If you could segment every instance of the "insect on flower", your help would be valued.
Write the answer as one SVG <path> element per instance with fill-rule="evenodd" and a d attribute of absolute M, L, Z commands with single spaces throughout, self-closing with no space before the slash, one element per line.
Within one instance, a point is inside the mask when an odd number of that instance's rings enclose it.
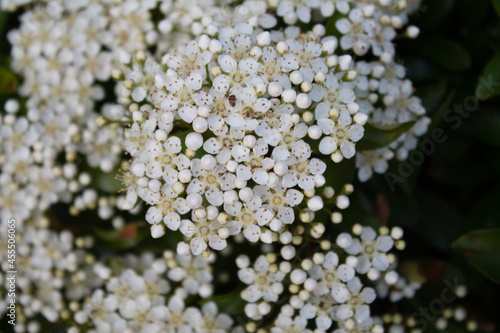
<path fill-rule="evenodd" d="M 237 102 L 236 96 L 234 95 L 230 95 L 229 98 L 229 103 L 232 107 L 236 107 L 235 106 Z"/>

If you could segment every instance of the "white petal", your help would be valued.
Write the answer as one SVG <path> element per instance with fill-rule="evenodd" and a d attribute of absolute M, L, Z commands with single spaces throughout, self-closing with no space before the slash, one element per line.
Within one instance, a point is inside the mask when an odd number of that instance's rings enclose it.
<path fill-rule="evenodd" d="M 251 242 L 256 242 L 259 240 L 261 232 L 260 227 L 257 226 L 253 224 L 249 224 L 244 230 L 243 233 L 245 237 L 246 238 Z"/>
<path fill-rule="evenodd" d="M 190 241 L 190 245 L 191 251 L 193 255 L 199 255 L 204 251 L 206 250 L 207 246 L 206 242 L 200 237 L 196 237 Z"/>
<path fill-rule="evenodd" d="M 179 115 L 184 121 L 188 123 L 192 123 L 193 121 L 197 116 L 197 108 L 192 105 L 184 105 L 179 111 Z"/>
<path fill-rule="evenodd" d="M 235 72 L 237 68 L 237 64 L 236 62 L 231 56 L 227 55 L 220 55 L 218 59 L 219 64 L 223 72 L 224 71 L 226 73 L 233 73 Z"/>
<path fill-rule="evenodd" d="M 216 206 L 221 206 L 223 203 L 223 194 L 221 190 L 214 188 L 212 188 L 205 192 L 205 196 L 207 200 L 211 205 Z"/>
<path fill-rule="evenodd" d="M 179 214 L 173 212 L 166 215 L 163 220 L 166 226 L 170 229 L 174 231 L 179 229 L 180 223 L 180 218 Z"/>
<path fill-rule="evenodd" d="M 340 148 L 340 149 L 344 157 L 348 159 L 353 157 L 355 154 L 355 145 L 350 141 L 345 140 L 341 143 Z"/>
<path fill-rule="evenodd" d="M 328 155 L 334 152 L 337 147 L 337 139 L 329 136 L 328 137 L 324 137 L 321 141 L 319 145 L 319 149 L 322 154 Z"/>

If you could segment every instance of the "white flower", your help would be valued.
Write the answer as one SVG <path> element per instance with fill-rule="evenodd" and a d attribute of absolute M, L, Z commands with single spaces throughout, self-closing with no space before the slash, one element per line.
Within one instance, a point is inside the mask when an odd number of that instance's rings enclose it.
<path fill-rule="evenodd" d="M 250 37 L 246 35 L 238 35 L 232 40 L 224 40 L 222 44 L 223 48 L 223 53 L 228 55 L 237 61 L 243 60 L 248 57 L 252 43 L 252 41 Z"/>
<path fill-rule="evenodd" d="M 287 24 L 295 24 L 297 19 L 305 23 L 309 23 L 311 19 L 311 9 L 319 7 L 320 0 L 303 0 L 295 1 L 289 0 L 279 1 L 279 5 L 276 12 L 278 16 L 282 16 Z"/>
<path fill-rule="evenodd" d="M 333 252 L 328 252 L 325 257 L 324 263 L 320 266 L 315 264 L 312 269 L 308 272 L 310 276 L 314 278 L 318 283 L 314 293 L 318 295 L 326 295 L 330 293 L 338 303 L 343 303 L 347 299 L 348 293 L 346 293 L 346 288 L 344 283 L 352 279 L 355 273 L 354 269 L 349 266 L 344 264 L 338 265 L 339 260 L 337 254 Z"/>
<path fill-rule="evenodd" d="M 257 74 L 259 67 L 258 62 L 252 58 L 247 58 L 243 59 L 238 62 L 232 57 L 229 55 L 219 55 L 218 62 L 223 73 L 225 73 L 214 78 L 213 83 L 213 89 L 224 92 L 231 88 L 230 93 L 234 94 L 237 91 L 245 87 L 252 87 L 259 83 L 263 83 L 256 74 Z"/>
<path fill-rule="evenodd" d="M 353 49 L 354 52 L 358 55 L 364 55 L 368 52 L 370 45 L 369 34 L 366 32 L 369 25 L 376 24 L 375 22 L 364 17 L 361 9 L 352 9 L 349 14 L 349 18 L 341 18 L 335 24 L 337 29 L 344 35 L 340 40 L 340 46 L 345 50 Z"/>
<path fill-rule="evenodd" d="M 292 189 L 287 189 L 281 186 L 271 189 L 264 186 L 256 186 L 253 191 L 262 198 L 265 208 L 276 213 L 276 217 L 282 222 L 286 224 L 294 223 L 295 215 L 293 208 L 298 205 L 303 201 L 304 195 L 299 191 Z"/>
<path fill-rule="evenodd" d="M 197 117 L 197 109 L 194 105 L 198 106 L 210 104 L 212 103 L 212 97 L 203 91 L 199 91 L 202 86 L 202 77 L 197 71 L 191 74 L 184 80 L 180 78 L 171 78 L 167 79 L 166 87 L 171 94 L 161 102 L 161 108 L 167 110 L 173 110 L 178 109 L 178 114 L 182 119 L 188 123 L 190 123 Z"/>
<path fill-rule="evenodd" d="M 380 271 L 384 271 L 389 267 L 389 262 L 386 254 L 392 247 L 394 243 L 393 239 L 389 236 L 386 235 L 377 237 L 376 232 L 370 227 L 364 227 L 361 236 L 360 235 L 361 240 L 354 238 L 351 246 L 345 249 L 346 252 L 352 255 L 357 255 L 358 263 L 356 270 L 358 273 L 363 274 L 367 273 L 372 266 Z"/>
<path fill-rule="evenodd" d="M 230 113 L 225 121 L 232 127 L 243 127 L 248 131 L 252 131 L 256 129 L 258 125 L 258 122 L 256 118 L 260 118 L 264 113 L 268 111 L 271 106 L 270 100 L 263 98 L 257 98 L 257 94 L 253 88 L 243 88 L 240 90 L 235 92 L 234 94 L 236 101 L 235 106 L 230 105 Z"/>
<path fill-rule="evenodd" d="M 205 197 L 210 204 L 216 206 L 221 206 L 223 203 L 223 192 L 235 188 L 234 181 L 236 177 L 234 174 L 227 172 L 226 168 L 222 165 L 218 164 L 214 167 L 206 169 L 198 159 L 193 159 L 191 169 L 194 178 L 187 187 L 187 193 L 195 193 L 204 194 Z"/>
<path fill-rule="evenodd" d="M 274 146 L 271 157 L 277 162 L 286 160 L 292 156 L 294 156 L 300 161 L 304 161 L 310 157 L 311 153 L 310 146 L 301 139 L 307 134 L 307 125 L 303 123 L 300 123 L 294 126 L 291 115 L 285 114 L 281 114 L 279 124 L 277 128 L 271 129 L 264 134 L 264 138 L 269 145 Z"/>
<path fill-rule="evenodd" d="M 323 0 L 320 5 L 320 11 L 322 15 L 326 18 L 328 18 L 334 14 L 335 9 L 344 14 L 346 14 L 349 10 L 350 9 L 349 4 L 350 0 Z"/>
<path fill-rule="evenodd" d="M 369 287 L 362 288 L 362 284 L 357 276 L 347 283 L 350 294 L 350 299 L 344 304 L 340 305 L 337 310 L 336 315 L 340 320 L 345 320 L 353 316 L 359 324 L 360 323 L 366 320 L 370 317 L 370 307 L 367 305 L 370 304 L 375 300 L 376 296 L 375 290 Z"/>
<path fill-rule="evenodd" d="M 307 319 L 314 319 L 317 327 L 322 330 L 327 330 L 331 327 L 333 322 L 332 315 L 336 302 L 329 293 L 328 295 L 322 296 L 314 295 L 309 299 L 305 305 L 300 308 L 300 315 Z"/>
<path fill-rule="evenodd" d="M 193 218 L 193 221 L 187 220 L 182 220 L 179 230 L 181 231 L 183 235 L 190 239 L 190 247 L 192 255 L 199 255 L 206 250 L 208 245 L 215 250 L 223 250 L 227 245 L 226 239 L 221 239 L 218 235 L 218 231 L 221 226 L 217 221 L 211 221 L 204 219 L 199 219 Z"/>
<path fill-rule="evenodd" d="M 291 87 L 289 76 L 283 73 L 282 66 L 282 58 L 277 52 L 275 47 L 269 46 L 263 47 L 262 54 L 260 61 L 259 71 L 258 73 L 260 77 L 264 83 L 273 82 L 279 82 L 284 89 L 290 89 Z"/>
<path fill-rule="evenodd" d="M 185 310 L 184 318 L 196 332 L 216 333 L 227 332 L 232 327 L 233 321 L 228 315 L 224 314 L 218 314 L 218 310 L 216 304 L 213 302 L 209 302 L 202 305 L 201 311 L 195 308 L 190 307 Z"/>
<path fill-rule="evenodd" d="M 245 130 L 242 128 L 237 128 L 231 127 L 229 130 L 226 125 L 222 125 L 216 132 L 216 136 L 209 139 L 204 142 L 203 147 L 206 152 L 212 154 L 217 155 L 217 161 L 222 164 L 225 164 L 231 157 L 231 147 L 236 143 L 243 138 L 245 134 Z"/>
<path fill-rule="evenodd" d="M 175 71 L 180 74 L 181 78 L 185 78 L 195 72 L 199 73 L 205 79 L 207 72 L 205 66 L 211 61 L 213 56 L 211 52 L 205 50 L 201 50 L 198 45 L 195 41 L 189 41 L 186 45 L 182 50 L 175 50 L 173 54 L 167 62 L 167 66 Z"/>
<path fill-rule="evenodd" d="M 321 55 L 323 50 L 322 44 L 314 41 L 294 40 L 290 39 L 286 41 L 289 47 L 289 52 L 283 56 L 282 65 L 285 71 L 289 71 L 298 70 L 303 76 L 305 82 L 312 82 L 316 73 L 321 72 L 326 73 L 328 70 L 325 60 Z"/>
<path fill-rule="evenodd" d="M 212 255 L 208 258 L 187 256 L 181 256 L 177 255 L 176 260 L 180 266 L 178 266 L 169 270 L 167 274 L 168 278 L 177 282 L 181 282 L 187 293 L 192 294 L 198 294 L 203 286 L 208 287 L 213 279 L 211 265 L 216 257 Z"/>
<path fill-rule="evenodd" d="M 271 302 L 275 302 L 278 300 L 278 296 L 283 292 L 283 286 L 281 282 L 284 278 L 285 274 L 279 271 L 275 273 L 269 272 L 269 264 L 265 256 L 259 256 L 256 261 L 253 268 L 243 268 L 238 271 L 238 276 L 240 280 L 250 286 L 245 289 L 245 297 L 246 301 L 254 303 L 255 302 L 262 298 L 266 301 Z"/>
<path fill-rule="evenodd" d="M 326 164 L 318 159 L 314 158 L 309 161 L 300 162 L 296 161 L 289 166 L 289 169 L 283 177 L 282 183 L 284 187 L 291 188 L 298 184 L 299 187 L 304 190 L 311 191 L 315 188 L 314 177 L 316 175 L 321 175 L 325 172 L 326 168 Z"/>
<path fill-rule="evenodd" d="M 338 147 L 345 158 L 352 158 L 355 153 L 355 147 L 354 143 L 360 140 L 364 133 L 364 128 L 361 126 L 356 124 L 352 124 L 352 119 L 347 110 L 341 110 L 340 115 L 336 122 L 326 117 L 323 118 L 324 115 L 318 113 L 317 117 L 321 120 L 317 123 L 326 135 L 320 142 L 319 149 L 321 153 L 327 155 L 333 153 Z"/>
<path fill-rule="evenodd" d="M 184 315 L 185 307 L 184 300 L 180 297 L 176 295 L 173 295 L 168 302 L 168 304 L 166 318 L 165 322 L 166 326 L 166 331 L 179 332 L 191 332 L 191 326 L 190 328 L 191 321 Z"/>
<path fill-rule="evenodd" d="M 390 150 L 386 148 L 384 148 L 377 150 L 360 152 L 357 156 L 356 162 L 356 166 L 358 169 L 358 178 L 363 182 L 368 180 L 372 175 L 374 170 L 377 173 L 383 173 L 388 170 L 388 165 L 387 161 L 394 157 L 394 153 Z"/>
<path fill-rule="evenodd" d="M 344 83 L 339 83 L 338 79 L 332 74 L 327 74 L 325 83 L 322 85 L 314 83 L 313 88 L 309 95 L 314 102 L 322 102 L 316 108 L 316 113 L 321 112 L 319 113 L 327 112 L 331 109 L 343 110 L 347 110 L 349 104 L 355 102 L 355 95 L 352 89 L 348 88 Z M 316 115 L 317 119 L 325 118 Z"/>
<path fill-rule="evenodd" d="M 235 218 L 226 225 L 232 235 L 238 235 L 243 227 L 243 234 L 249 241 L 254 242 L 258 241 L 261 234 L 261 227 L 266 225 L 271 221 L 274 216 L 274 213 L 267 209 L 261 207 L 262 203 L 262 199 L 258 195 L 254 195 L 252 199 L 243 203 L 239 202 L 230 205 L 226 204 L 223 209 Z"/>
<path fill-rule="evenodd" d="M 152 206 L 149 208 L 146 214 L 146 221 L 151 224 L 157 224 L 162 221 L 170 230 L 178 230 L 180 223 L 180 214 L 186 214 L 190 210 L 184 198 L 178 198 L 176 193 L 175 193 L 170 185 L 166 184 L 162 186 L 161 192 L 156 193 L 146 192 L 150 194 L 147 199 Z"/>
<path fill-rule="evenodd" d="M 233 149 L 233 156 L 236 155 L 236 159 L 239 164 L 236 169 L 236 175 L 238 179 L 245 180 L 249 180 L 251 179 L 259 185 L 265 185 L 269 178 L 268 171 L 272 169 L 274 165 L 274 160 L 266 156 L 268 152 L 268 146 L 264 139 L 258 139 L 251 151 L 244 150 L 243 153 L 235 152 L 240 149 Z M 242 146 L 234 146 L 238 148 Z"/>
<path fill-rule="evenodd" d="M 154 137 L 154 131 L 156 127 L 156 121 L 153 119 L 148 119 L 143 123 L 139 125 L 138 123 L 133 123 L 126 133 L 125 148 L 128 153 L 133 157 L 142 155 L 146 150 L 146 143 Z"/>
<path fill-rule="evenodd" d="M 189 168 L 191 164 L 191 162 L 185 155 L 181 154 L 181 140 L 177 137 L 171 136 L 162 145 L 158 142 L 154 140 L 147 141 L 145 148 L 147 152 L 143 157 L 143 161 L 146 162 L 146 175 L 150 178 L 157 178 L 162 177 L 167 184 L 172 185 L 178 180 L 178 171 Z"/>
<path fill-rule="evenodd" d="M 379 24 L 374 21 L 369 21 L 366 25 L 366 31 L 369 37 L 369 41 L 371 45 L 373 54 L 380 57 L 383 53 L 395 54 L 395 48 L 392 42 L 396 36 L 396 32 L 391 26 L 387 26 L 383 27 Z"/>
<path fill-rule="evenodd" d="M 292 319 L 291 317 L 286 316 L 280 313 L 274 323 L 275 326 L 271 328 L 271 333 L 312 333 L 312 331 L 306 328 L 307 326 L 307 320 L 300 316 L 296 316 Z"/>

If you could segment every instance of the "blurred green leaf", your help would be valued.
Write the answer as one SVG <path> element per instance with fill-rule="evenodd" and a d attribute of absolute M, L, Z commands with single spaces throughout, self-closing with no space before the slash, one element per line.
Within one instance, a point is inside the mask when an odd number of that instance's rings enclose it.
<path fill-rule="evenodd" d="M 8 12 L 4 11 L 0 11 L 0 31 L 1 33 L 5 33 L 5 27 L 7 19 Z"/>
<path fill-rule="evenodd" d="M 496 283 L 500 283 L 500 228 L 496 229 L 491 229 L 475 231 L 461 237 L 453 243 L 453 248 L 464 256 L 469 262 L 473 266 Z"/>
<path fill-rule="evenodd" d="M 474 136 L 483 142 L 487 144 L 495 146 L 500 147 L 500 111 L 496 109 L 488 108 L 481 108 L 476 111 L 470 119 L 465 125 L 471 130 Z"/>
<path fill-rule="evenodd" d="M 448 93 L 445 99 L 439 106 L 436 110 L 432 110 L 433 112 L 432 121 L 427 132 L 423 138 L 427 138 L 431 136 L 434 129 L 440 125 L 443 121 L 444 115 L 448 108 L 451 104 L 455 96 L 456 93 L 453 89 L 452 91 Z"/>
<path fill-rule="evenodd" d="M 421 87 L 416 91 L 416 95 L 420 97 L 422 101 L 422 104 L 428 111 L 432 111 L 437 109 L 441 101 L 444 97 L 446 93 L 447 89 L 447 81 L 442 81 L 435 84 L 431 84 Z"/>
<path fill-rule="evenodd" d="M 498 188 L 493 191 L 483 196 L 476 204 L 471 211 L 467 219 L 467 223 L 464 227 L 463 232 L 469 232 L 476 229 L 500 228 L 500 188 Z"/>
<path fill-rule="evenodd" d="M 498 15 L 500 16 L 500 0 L 492 0 L 493 4 L 494 7 Z"/>
<path fill-rule="evenodd" d="M 478 84 L 476 88 L 476 97 L 481 100 L 485 100 L 494 96 L 500 95 L 500 51 L 498 51 L 491 59 L 485 67 L 482 75 L 479 79 Z"/>
<path fill-rule="evenodd" d="M 467 70 L 471 64 L 471 57 L 465 48 L 457 42 L 443 37 L 429 37 L 416 42 L 412 46 L 417 53 L 420 54 L 434 64 L 443 69 L 454 72 L 461 72 Z"/>
<path fill-rule="evenodd" d="M 335 36 L 339 38 L 343 35 L 337 30 L 335 23 L 340 19 L 347 16 L 346 14 L 342 14 L 341 12 L 337 11 L 329 18 L 329 19 L 325 27 L 326 31 L 326 36 Z"/>
<path fill-rule="evenodd" d="M 363 226 L 369 226 L 376 229 L 381 226 L 378 221 L 369 210 L 369 208 L 363 203 L 363 199 L 358 195 L 354 194 L 349 197 L 350 201 L 349 207 L 342 211 L 342 217 L 343 215 L 342 223 L 338 224 L 339 229 L 349 232 L 352 230 L 352 226 L 357 223 Z"/>
<path fill-rule="evenodd" d="M 110 230 L 94 229 L 96 236 L 101 240 L 105 242 L 107 246 L 114 249 L 121 250 L 131 248 L 137 245 L 148 236 L 150 235 L 149 227 L 147 228 L 138 223 L 129 223 L 123 228 L 119 230 L 114 229 Z"/>
<path fill-rule="evenodd" d="M 329 158 L 323 158 L 323 161 L 326 163 L 327 167 L 325 174 L 326 181 L 325 186 L 331 186 L 335 191 L 337 193 L 342 190 L 343 186 L 350 183 L 353 181 L 355 174 L 355 159 L 354 157 L 350 159 L 344 159 L 339 163 L 335 163 Z"/>
<path fill-rule="evenodd" d="M 412 128 L 416 121 L 412 121 L 401 124 L 397 127 L 385 128 L 378 128 L 372 125 L 366 124 L 364 127 L 365 130 L 363 138 L 356 144 L 356 149 L 359 151 L 374 150 L 382 148 L 387 146 L 397 139 L 403 134 Z"/>
<path fill-rule="evenodd" d="M 415 232 L 431 246 L 444 252 L 451 251 L 450 245 L 460 234 L 460 226 L 464 224 L 465 219 L 461 212 L 456 207 L 440 196 L 428 191 L 417 192 L 416 197 L 418 204 L 418 221 L 415 227 Z"/>
<path fill-rule="evenodd" d="M 223 295 L 210 297 L 202 300 L 200 304 L 205 304 L 209 302 L 213 302 L 217 305 L 219 312 L 223 312 L 232 315 L 240 315 L 244 312 L 244 308 L 246 303 L 241 297 L 241 293 L 242 289 L 241 287 L 227 294 Z"/>
<path fill-rule="evenodd" d="M 423 6 L 423 10 L 425 10 L 425 15 L 421 15 L 419 18 L 417 17 L 415 24 L 423 29 L 434 29 L 433 34 L 441 30 L 435 28 L 437 27 L 435 26 L 442 25 L 446 19 L 452 11 L 455 5 L 455 0 L 431 0 L 425 2 Z"/>
<path fill-rule="evenodd" d="M 116 169 L 108 173 L 105 173 L 99 169 L 93 169 L 91 172 L 92 178 L 93 188 L 97 188 L 104 192 L 109 193 L 117 193 L 124 188 L 123 183 L 119 180 L 115 178 L 119 171 L 117 167 Z"/>
<path fill-rule="evenodd" d="M 18 83 L 17 77 L 9 69 L 4 67 L 0 67 L 0 94 L 9 94 L 14 93 L 17 91 Z"/>

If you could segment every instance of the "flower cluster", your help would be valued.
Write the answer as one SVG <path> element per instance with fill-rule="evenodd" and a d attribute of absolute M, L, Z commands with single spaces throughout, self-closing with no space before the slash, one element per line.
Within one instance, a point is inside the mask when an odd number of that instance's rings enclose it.
<path fill-rule="evenodd" d="M 38 332 L 41 328 L 39 315 L 49 322 L 69 320 L 73 315 L 77 323 L 82 324 L 91 320 L 97 332 L 108 332 L 110 327 L 135 331 L 146 330 L 160 332 L 182 330 L 181 326 L 190 327 L 196 332 L 204 332 L 204 326 L 224 329 L 232 327 L 232 320 L 226 315 L 217 315 L 215 304 L 208 302 L 201 312 L 193 307 L 185 309 L 184 305 L 190 295 L 197 295 L 204 298 L 211 296 L 213 292 L 213 276 L 210 264 L 215 260 L 214 256 L 207 258 L 175 255 L 170 251 L 166 251 L 162 257 L 157 257 L 147 251 L 140 256 L 129 254 L 122 257 L 116 257 L 111 262 L 97 259 L 89 250 L 95 241 L 90 237 L 76 237 L 69 231 L 55 232 L 42 227 L 28 227 L 17 234 L 16 269 L 24 273 L 17 276 L 16 285 L 17 301 L 22 310 L 18 311 L 17 331 Z M 1 270 L 5 272 L 10 271 L 8 261 L 3 253 Z M 9 299 L 7 294 L 2 294 L 1 304 L 8 304 Z M 2 286 L 8 283 L 2 276 Z M 2 237 L 0 244 L 7 247 Z M 78 332 L 75 326 L 69 331 Z M 176 318 L 184 318 L 180 323 Z M 102 290 L 104 282 L 106 290 Z"/>
<path fill-rule="evenodd" d="M 402 80 L 405 71 L 374 46 L 373 54 L 381 57 L 379 62 L 356 62 L 348 55 L 338 54 L 339 39 L 325 35 L 325 27 L 319 24 L 311 31 L 302 32 L 298 27 L 290 26 L 283 30 L 272 30 L 278 22 L 270 19 L 263 2 L 247 1 L 232 11 L 212 8 L 210 19 L 202 15 L 202 24 L 194 39 L 161 55 L 161 60 L 142 51 L 122 57 L 120 101 L 124 108 L 119 120 L 132 123 L 126 134 L 125 149 L 133 158 L 123 177 L 127 192 L 126 208 L 136 207 L 138 198 L 151 206 L 146 215 L 154 239 L 163 236 L 166 229 L 180 230 L 189 241 L 178 245 L 178 253 L 208 254 L 208 248 L 221 250 L 227 246 L 227 238 L 242 233 L 249 242 L 273 242 L 296 221 L 298 211 L 319 211 L 324 205 L 322 197 L 315 194 L 319 188 L 329 184 L 324 176 L 328 165 L 322 160 L 326 154 L 336 163 L 355 157 L 356 143 L 362 139 L 366 122 L 385 128 L 416 121 L 410 131 L 386 148 L 375 151 L 363 151 L 357 161 L 360 179 L 367 180 L 374 171 L 384 173 L 395 149 L 399 158 L 404 159 L 410 149 L 415 148 L 416 137 L 424 133 L 429 122 L 418 98 L 412 96 L 411 82 Z M 345 3 L 349 17 L 361 19 L 379 17 L 382 10 L 374 5 L 351 8 Z M 286 17 L 291 9 L 283 1 L 276 11 Z M 349 33 L 341 29 L 346 35 L 340 39 L 341 47 Z M 339 20 L 339 26 L 347 25 L 346 21 Z"/>
<path fill-rule="evenodd" d="M 27 227 L 17 234 L 16 253 L 16 269 L 23 274 L 17 275 L 16 286 L 17 296 L 16 300 L 23 310 L 18 313 L 19 319 L 16 329 L 20 331 L 38 331 L 40 327 L 37 321 L 37 315 L 42 315 L 48 322 L 55 322 L 60 319 L 69 319 L 70 313 L 70 302 L 81 302 L 92 289 L 102 286 L 102 279 L 93 270 L 90 264 L 95 261 L 95 257 L 88 252 L 87 248 L 92 247 L 92 239 L 87 237 L 75 239 L 72 233 L 68 231 L 56 232 L 45 228 L 35 227 Z M 5 251 L 2 255 L 2 270 L 6 272 L 10 271 Z M 7 249 L 6 239 L 2 237 L 0 244 Z M 7 295 L 3 295 L 5 301 L 8 301 Z"/>
<path fill-rule="evenodd" d="M 33 2 L 20 16 L 20 27 L 9 32 L 12 71 L 22 78 L 18 91 L 20 98 L 8 99 L 0 116 L 0 219 L 14 218 L 18 221 L 17 253 L 18 323 L 15 331 L 39 332 L 49 323 L 69 323 L 68 332 L 213 332 L 369 332 L 382 333 L 384 324 L 392 333 L 413 325 L 396 320 L 396 315 L 376 316 L 370 304 L 386 297 L 392 302 L 412 297 L 421 283 L 401 273 L 391 248 L 404 249 L 400 227 L 375 229 L 355 224 L 351 233 L 337 231 L 354 190 L 351 180 L 338 169 L 349 168 L 362 181 L 387 170 L 390 159 L 404 160 L 430 125 L 424 109 L 396 56 L 393 42 L 397 35 L 415 38 L 419 29 L 412 26 L 403 31 L 410 13 L 418 8 L 419 0 L 288 0 L 90 1 Z M 219 260 L 236 260 L 238 278 L 246 287 L 235 298 L 247 317 L 231 317 L 225 305 L 215 295 L 229 279 L 217 270 L 216 256 L 211 250 L 222 251 Z M 139 234 L 145 224 L 158 245 L 176 249 L 157 252 L 114 251 L 141 247 Z M 86 223 L 67 226 L 59 215 L 65 206 L 73 216 L 87 209 Z M 393 130 L 404 134 L 377 147 L 363 143 L 374 134 L 385 135 Z M 1 7 L 11 11 L 33 1 L 28 0 L 4 0 Z M 257 244 L 258 254 L 234 244 L 246 241 Z M 115 176 L 124 184 L 124 194 L 117 194 Z M 0 305 L 9 300 L 2 290 Z M 0 273 L 0 283 L 6 284 L 4 273 Z M 2 259 L 2 272 L 8 271 Z"/>
<path fill-rule="evenodd" d="M 156 6 L 156 1 L 132 1 L 124 2 L 117 6 L 111 2 L 94 3 L 90 4 L 85 1 L 76 3 L 70 1 L 42 3 L 20 16 L 21 27 L 8 33 L 8 38 L 12 46 L 11 69 L 24 78 L 18 90 L 20 95 L 26 97 L 26 101 L 8 100 L 4 107 L 6 112 L 0 121 L 0 159 L 2 163 L 0 179 L 1 188 L 0 197 L 2 221 L 14 215 L 20 220 L 28 219 L 32 211 L 42 211 L 58 201 L 69 202 L 77 195 L 73 211 L 77 212 L 96 205 L 98 195 L 94 188 L 89 188 L 91 178 L 79 161 L 82 154 L 88 166 L 109 172 L 120 163 L 122 153 L 123 127 L 117 126 L 98 127 L 96 122 L 101 114 L 110 117 L 115 111 L 107 103 L 99 112 L 97 104 L 105 98 L 105 90 L 101 83 L 108 81 L 121 52 L 133 52 L 146 48 L 146 43 L 154 41 L 144 37 L 151 31 L 150 10 Z M 8 9 L 12 4 L 2 2 Z M 135 22 L 145 22 L 142 26 Z M 90 192 L 84 193 L 87 188 Z"/>
<path fill-rule="evenodd" d="M 334 57 L 335 40 L 303 36 L 274 44 L 268 31 L 259 34 L 255 43 L 249 35 L 231 33 L 231 38 L 211 38 L 206 35 L 187 44 L 185 49 L 163 57 L 161 64 L 142 54 L 131 60 L 124 74 L 122 96 L 127 97 L 133 123 L 127 132 L 125 146 L 133 159 L 126 175 L 127 201 L 132 207 L 139 197 L 152 206 L 145 217 L 151 225 L 153 238 L 164 235 L 164 226 L 172 230 L 179 230 L 191 240 L 189 246 L 180 243 L 179 252 L 199 254 L 209 247 L 220 250 L 226 246 L 226 237 L 241 233 L 250 241 L 272 242 L 273 232 L 279 233 L 295 221 L 298 207 L 315 211 L 323 207 L 322 198 L 314 195 L 315 189 L 324 185 L 326 164 L 314 156 L 308 140 L 319 140 L 319 151 L 339 161 L 344 157 L 351 158 L 355 152 L 354 143 L 362 137 L 366 115 L 359 114 L 353 91 L 340 81 L 353 61 L 350 56 Z M 181 219 L 190 212 L 192 219 Z M 240 50 L 252 50 L 247 54 Z"/>
<path fill-rule="evenodd" d="M 106 285 L 106 290 L 100 289 L 93 292 L 90 301 L 86 303 L 84 309 L 75 314 L 75 320 L 81 324 L 86 323 L 90 319 L 96 329 L 90 332 L 126 331 L 135 332 L 222 332 L 228 332 L 233 325 L 233 321 L 227 314 L 219 314 L 215 303 L 211 302 L 206 303 L 200 310 L 194 307 L 186 307 L 185 303 L 188 293 L 182 288 L 172 291 L 169 282 L 160 276 L 160 271 L 148 269 L 141 276 L 131 269 L 127 269 L 118 276 L 111 278 Z"/>
<path fill-rule="evenodd" d="M 311 259 L 307 258 L 297 263 L 295 250 L 292 256 L 283 248 L 281 252 L 282 261 L 275 253 L 258 257 L 252 267 L 247 256 L 240 256 L 237 260 L 237 264 L 240 269 L 238 275 L 241 281 L 248 285 L 241 296 L 248 302 L 245 308 L 246 315 L 253 320 L 260 320 L 271 312 L 272 304 L 286 300 L 286 304 L 282 306 L 280 314 L 275 323 L 275 331 L 279 333 L 278 327 L 288 327 L 303 328 L 308 327 L 307 320 L 313 320 L 317 328 L 326 331 L 337 321 L 338 329 L 350 330 L 354 327 L 382 328 L 379 322 L 371 317 L 370 305 L 377 297 L 376 289 L 364 285 L 362 279 L 375 286 L 378 281 L 384 277 L 380 273 L 387 271 L 390 263 L 396 259 L 393 254 L 387 253 L 392 249 L 395 240 L 399 242 L 403 231 L 397 227 L 390 232 L 387 228 L 381 228 L 382 235 L 378 235 L 373 228 L 355 225 L 352 232 L 361 238 L 352 237 L 350 233 L 340 233 L 336 240 L 336 244 L 341 251 L 333 251 L 330 245 L 322 245 L 320 251 L 313 254 Z M 288 278 L 292 283 L 287 292 L 282 283 Z M 385 277 L 389 284 L 394 285 L 398 279 L 397 274 L 394 282 Z"/>

